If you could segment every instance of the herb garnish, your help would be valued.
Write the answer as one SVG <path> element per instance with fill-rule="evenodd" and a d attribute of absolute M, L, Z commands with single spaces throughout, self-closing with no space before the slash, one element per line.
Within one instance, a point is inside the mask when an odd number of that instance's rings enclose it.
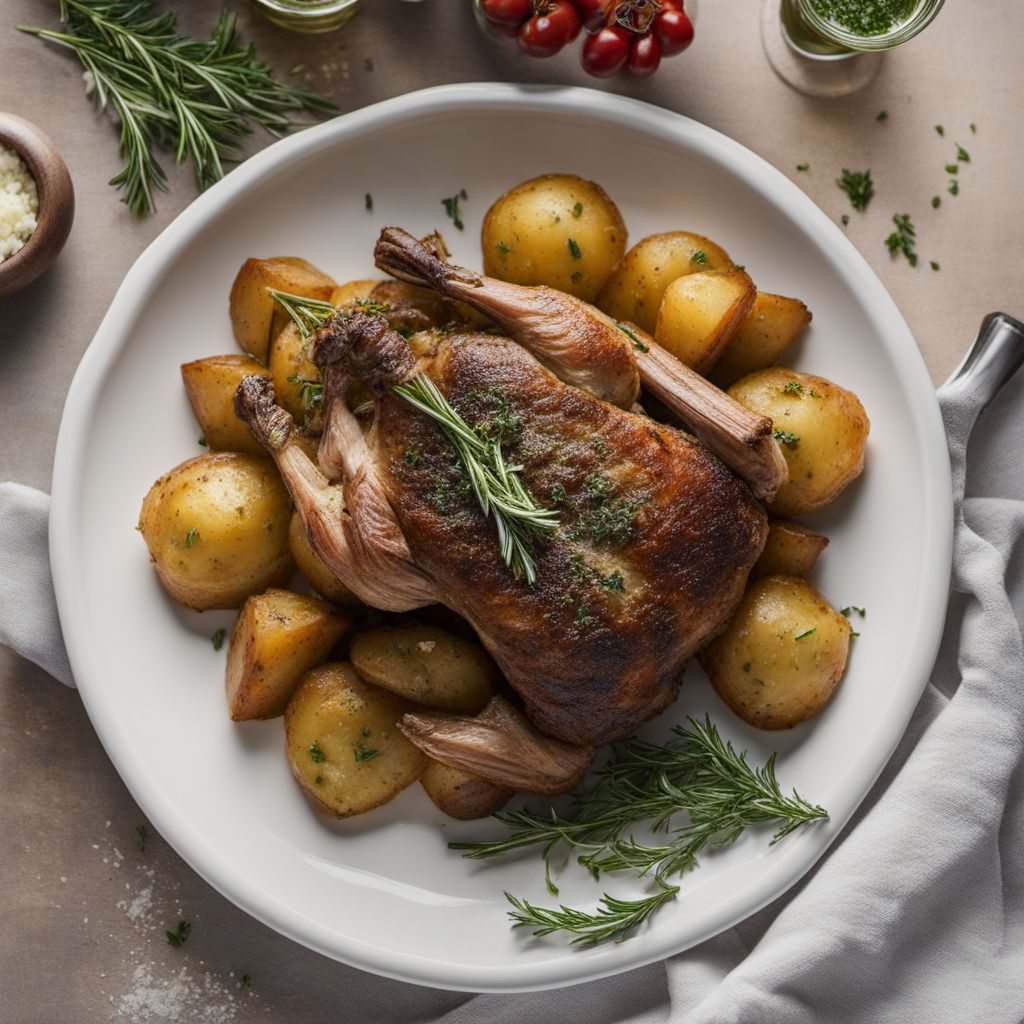
<path fill-rule="evenodd" d="M 373 72 L 375 68 L 373 60 L 371 57 L 365 57 L 364 60 L 364 70 L 367 72 Z"/>
<path fill-rule="evenodd" d="M 321 763 L 326 760 L 326 756 L 315 740 L 309 747 L 309 753 L 311 760 L 315 763 Z"/>
<path fill-rule="evenodd" d="M 404 450 L 402 458 L 404 463 L 410 467 L 415 468 L 421 457 L 421 452 L 419 448 L 415 446 L 409 446 Z"/>
<path fill-rule="evenodd" d="M 792 432 L 777 429 L 773 431 L 774 439 L 792 449 L 798 445 L 800 439 L 799 435 Z"/>
<path fill-rule="evenodd" d="M 811 627 L 811 628 L 795 636 L 793 640 L 798 641 L 804 639 L 816 633 L 816 627 Z"/>
<path fill-rule="evenodd" d="M 504 255 L 506 255 L 512 252 L 512 248 L 503 241 L 499 240 L 496 244 L 496 249 Z"/>
<path fill-rule="evenodd" d="M 808 171 L 810 167 L 809 163 L 804 162 L 796 165 L 796 170 L 799 172 L 803 172 Z"/>
<path fill-rule="evenodd" d="M 199 535 L 197 528 L 191 527 L 186 536 L 185 543 L 186 548 L 192 548 Z"/>
<path fill-rule="evenodd" d="M 949 174 L 954 175 L 958 173 L 959 165 L 955 163 L 951 164 L 947 164 L 945 167 L 945 171 Z"/>
<path fill-rule="evenodd" d="M 331 303 L 270 289 L 269 294 L 288 314 L 298 327 L 301 337 L 306 339 L 331 316 L 338 311 Z"/>
<path fill-rule="evenodd" d="M 148 831 L 146 825 L 142 824 L 137 826 L 136 831 L 139 838 L 139 850 L 143 853 L 145 852 L 148 838 Z"/>
<path fill-rule="evenodd" d="M 580 247 L 576 241 L 576 240 L 570 237 L 567 243 L 569 254 L 573 260 L 580 260 L 582 255 Z"/>
<path fill-rule="evenodd" d="M 616 321 L 615 326 L 627 336 L 633 343 L 635 348 L 644 353 L 648 352 L 649 348 L 637 335 L 631 328 L 620 322 Z"/>
<path fill-rule="evenodd" d="M 201 434 L 198 439 L 198 445 L 205 448 L 209 446 L 207 439 L 204 434 Z"/>
<path fill-rule="evenodd" d="M 937 195 L 932 197 L 931 204 L 933 208 L 938 208 L 941 204 L 941 198 Z"/>
<path fill-rule="evenodd" d="M 850 218 L 848 214 L 842 214 L 841 217 L 841 222 L 844 227 L 849 225 Z"/>
<path fill-rule="evenodd" d="M 958 180 L 954 179 L 950 179 L 949 184 L 948 182 L 947 190 L 951 195 L 956 196 L 959 194 L 959 184 Z"/>
<path fill-rule="evenodd" d="M 248 989 L 252 987 L 253 981 L 251 975 L 248 973 L 246 973 L 241 976 L 241 982 L 243 986 Z"/>
<path fill-rule="evenodd" d="M 860 172 L 843 168 L 841 176 L 836 182 L 837 186 L 848 195 L 851 204 L 854 209 L 861 212 L 865 211 L 874 193 L 873 183 L 870 169 Z"/>
<path fill-rule="evenodd" d="M 211 635 L 211 641 L 214 651 L 221 651 L 226 635 L 226 630 L 223 628 L 219 628 Z"/>
<path fill-rule="evenodd" d="M 749 673 L 753 664 L 749 660 L 742 665 L 742 669 L 745 673 Z"/>
<path fill-rule="evenodd" d="M 373 211 L 373 198 L 371 193 L 367 192 L 365 195 L 364 202 L 366 211 L 371 212 Z"/>
<path fill-rule="evenodd" d="M 505 838 L 490 842 L 448 844 L 471 859 L 484 860 L 536 845 L 542 849 L 549 892 L 558 895 L 551 873 L 557 850 L 567 845 L 596 879 L 604 872 L 630 871 L 652 878 L 662 889 L 638 901 L 603 898 L 596 914 L 565 907 L 554 909 L 538 907 L 509 895 L 513 925 L 532 927 L 541 935 L 563 932 L 585 945 L 627 938 L 660 904 L 675 897 L 678 888 L 668 880 L 696 866 L 703 849 L 733 844 L 751 824 L 774 822 L 773 844 L 800 828 L 828 816 L 822 807 L 810 804 L 795 792 L 787 798 L 776 780 L 774 755 L 760 768 L 751 767 L 707 718 L 674 728 L 674 738 L 662 746 L 632 738 L 619 746 L 594 783 L 577 796 L 575 816 L 566 818 L 553 808 L 546 812 L 508 811 L 494 816 L 510 830 Z M 646 845 L 633 838 L 633 828 L 641 822 L 651 822 L 653 831 L 664 836 L 663 845 Z M 674 825 L 675 815 L 686 814 L 686 824 Z"/>
<path fill-rule="evenodd" d="M 577 201 L 574 206 L 572 211 L 572 215 L 575 219 L 579 219 L 582 214 L 583 210 L 583 205 L 581 201 Z"/>
<path fill-rule="evenodd" d="M 152 0 L 62 0 L 58 13 L 66 32 L 18 26 L 24 31 L 72 50 L 85 69 L 89 97 L 99 110 L 112 108 L 120 123 L 120 150 L 127 162 L 109 183 L 125 190 L 123 201 L 139 217 L 154 211 L 154 191 L 167 189 L 167 175 L 153 153 L 156 146 L 173 151 L 178 164 L 191 159 L 198 188 L 202 191 L 223 176 L 222 160 L 238 158 L 238 146 L 258 125 L 277 137 L 295 128 L 290 115 L 303 109 L 318 113 L 337 113 L 335 104 L 278 82 L 268 66 L 257 58 L 254 47 L 240 44 L 235 15 L 224 10 L 207 41 L 179 35 L 175 13 L 156 14 Z"/>
<path fill-rule="evenodd" d="M 703 266 L 707 264 L 707 258 L 706 253 L 702 250 L 697 250 L 692 253 L 691 258 L 692 262 Z"/>
<path fill-rule="evenodd" d="M 940 124 L 938 124 L 933 127 L 939 136 L 944 136 L 944 127 Z"/>
<path fill-rule="evenodd" d="M 862 617 L 866 617 L 866 608 L 855 606 L 848 606 L 841 609 L 841 614 L 846 617 L 849 617 L 851 611 L 857 613 Z"/>
<path fill-rule="evenodd" d="M 781 390 L 785 393 L 794 393 L 814 398 L 821 398 L 820 394 L 809 388 L 807 388 L 799 381 L 794 379 L 787 382 Z"/>
<path fill-rule="evenodd" d="M 970 154 L 958 143 L 956 143 L 957 153 L 957 160 L 961 162 L 970 162 Z"/>
<path fill-rule="evenodd" d="M 887 121 L 888 117 L 887 111 L 883 110 L 876 115 L 875 121 L 879 123 L 883 123 Z"/>
<path fill-rule="evenodd" d="M 371 760 L 379 754 L 379 749 L 366 748 L 360 740 L 354 747 L 354 758 L 357 763 L 362 763 Z"/>
<path fill-rule="evenodd" d="M 931 260 L 930 263 L 930 267 L 933 271 L 937 271 L 941 270 L 940 265 L 937 261 Z"/>
<path fill-rule="evenodd" d="M 455 227 L 460 231 L 464 229 L 464 225 L 461 217 L 461 213 L 459 205 L 460 201 L 468 199 L 467 193 L 465 189 L 461 189 L 458 193 L 451 197 L 442 199 L 441 202 L 445 209 L 447 215 L 453 222 Z"/>
<path fill-rule="evenodd" d="M 395 392 L 437 422 L 454 448 L 484 515 L 494 518 L 497 529 L 501 557 L 517 579 L 524 578 L 529 586 L 536 581 L 536 571 L 531 546 L 532 540 L 552 536 L 559 522 L 558 514 L 539 505 L 526 489 L 519 474 L 520 467 L 506 464 L 499 440 L 482 438 L 454 409 L 428 376 L 420 374 L 408 382 L 395 388 Z"/>
<path fill-rule="evenodd" d="M 894 254 L 902 252 L 911 266 L 916 268 L 918 261 L 918 256 L 915 249 L 916 243 L 915 239 L 916 233 L 908 214 L 895 214 L 892 219 L 897 229 L 886 238 L 885 243 L 890 252 Z"/>
<path fill-rule="evenodd" d="M 192 927 L 190 923 L 180 919 L 175 930 L 165 932 L 168 944 L 176 948 L 182 947 L 189 935 Z"/>
<path fill-rule="evenodd" d="M 971 123 L 969 126 L 970 130 L 972 134 L 976 134 L 977 132 L 977 128 L 975 123 Z"/>

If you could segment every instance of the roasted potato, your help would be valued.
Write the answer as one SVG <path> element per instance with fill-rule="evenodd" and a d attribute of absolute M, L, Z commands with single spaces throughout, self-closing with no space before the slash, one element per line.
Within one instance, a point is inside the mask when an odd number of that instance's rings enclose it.
<path fill-rule="evenodd" d="M 816 713 L 829 700 L 846 668 L 850 634 L 849 622 L 805 580 L 784 576 L 768 576 L 751 584 L 726 630 L 701 652 L 699 659 L 720 697 L 742 720 L 762 729 L 788 728 Z"/>
<path fill-rule="evenodd" d="M 803 302 L 797 299 L 758 291 L 752 308 L 736 329 L 714 367 L 711 377 L 720 387 L 727 387 L 746 375 L 776 364 L 781 355 L 799 336 L 811 321 L 811 313 Z"/>
<path fill-rule="evenodd" d="M 658 344 L 699 373 L 706 374 L 715 363 L 752 307 L 756 296 L 756 289 L 750 277 L 742 270 L 694 273 L 678 278 L 667 287 L 658 312 L 654 337 Z"/>
<path fill-rule="evenodd" d="M 514 795 L 514 791 L 429 758 L 427 765 L 419 781 L 434 804 L 446 815 L 461 820 L 471 820 L 488 817 L 503 806 Z"/>
<path fill-rule="evenodd" d="M 240 347 L 260 361 L 266 363 L 271 342 L 288 321 L 288 315 L 270 295 L 270 289 L 328 302 L 337 284 L 332 279 L 308 262 L 297 257 L 273 257 L 269 259 L 249 259 L 241 267 L 232 286 L 229 301 L 229 312 L 235 339 Z"/>
<path fill-rule="evenodd" d="M 180 604 L 199 610 L 238 607 L 251 595 L 287 581 L 294 567 L 288 545 L 288 525 L 292 507 L 289 496 L 272 461 L 246 454 L 223 452 L 204 454 L 184 462 L 155 483 L 144 499 L 138 524 L 164 589 Z"/>
<path fill-rule="evenodd" d="M 783 519 L 770 519 L 766 545 L 751 572 L 751 578 L 772 575 L 780 575 L 803 578 L 809 575 L 820 555 L 828 544 L 828 538 L 798 523 Z"/>
<path fill-rule="evenodd" d="M 643 239 L 631 248 L 603 288 L 596 304 L 607 314 L 617 320 L 635 323 L 650 334 L 655 333 L 659 310 L 667 288 L 674 280 L 689 274 L 708 271 L 723 271 L 733 269 L 732 261 L 724 250 L 706 237 L 683 231 L 656 234 Z"/>
<path fill-rule="evenodd" d="M 368 300 L 374 290 L 381 282 L 380 280 L 362 279 L 344 283 L 335 287 L 329 298 L 332 305 L 340 306 L 360 300 Z"/>
<path fill-rule="evenodd" d="M 232 354 L 205 358 L 182 365 L 181 372 L 187 395 L 207 445 L 214 450 L 239 452 L 262 456 L 266 454 L 263 448 L 254 438 L 247 425 L 236 417 L 234 406 L 235 393 L 241 380 L 253 374 L 267 376 L 267 371 L 259 362 L 247 355 Z"/>
<path fill-rule="evenodd" d="M 350 656 L 353 664 L 362 677 L 379 686 L 425 706 L 465 714 L 476 714 L 487 704 L 500 677 L 496 666 L 480 645 L 457 637 L 434 626 L 409 624 L 397 626 L 380 626 L 352 638 Z"/>
<path fill-rule="evenodd" d="M 727 390 L 729 394 L 750 409 L 771 419 L 789 469 L 789 477 L 768 507 L 776 515 L 794 515 L 820 508 L 833 500 L 863 469 L 865 448 L 870 426 L 868 418 L 856 395 L 821 377 L 779 367 L 774 367 L 746 376 Z"/>
<path fill-rule="evenodd" d="M 549 174 L 523 182 L 496 200 L 486 214 L 482 228 L 483 267 L 487 275 L 517 284 L 552 286 L 592 303 L 625 253 L 627 230 L 617 206 L 597 184 L 570 174 Z"/>
<path fill-rule="evenodd" d="M 309 670 L 326 660 L 334 646 L 349 626 L 349 618 L 332 610 L 319 599 L 273 588 L 247 599 L 236 621 L 231 638 L 226 667 L 226 691 L 230 717 L 235 721 L 274 717 L 282 714 L 302 678 Z"/>
<path fill-rule="evenodd" d="M 319 382 L 320 374 L 317 368 L 306 355 L 306 342 L 295 323 L 290 321 L 277 334 L 270 347 L 268 365 L 278 403 L 290 413 L 297 422 L 304 423 L 311 412 L 315 414 L 319 412 L 317 405 L 307 402 L 304 397 L 311 393 L 303 382 Z"/>
<path fill-rule="evenodd" d="M 360 606 L 359 600 L 331 571 L 315 552 L 310 543 L 303 523 L 299 514 L 296 510 L 292 515 L 288 535 L 290 549 L 296 566 L 315 591 L 324 598 L 335 604 L 355 609 Z"/>
<path fill-rule="evenodd" d="M 306 675 L 288 704 L 284 717 L 288 763 L 299 785 L 321 809 L 340 818 L 357 815 L 387 802 L 420 777 L 426 765 L 426 756 L 404 736 L 397 725 L 409 705 L 402 699 L 364 682 L 349 663 L 331 663 L 314 669 Z"/>

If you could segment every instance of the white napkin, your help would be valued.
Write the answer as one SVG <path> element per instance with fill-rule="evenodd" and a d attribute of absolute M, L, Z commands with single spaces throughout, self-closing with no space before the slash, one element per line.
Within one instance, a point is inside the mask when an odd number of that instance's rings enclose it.
<path fill-rule="evenodd" d="M 1024 655 L 1020 624 L 1024 614 L 1024 376 L 1019 372 L 974 427 L 982 404 L 975 394 L 950 387 L 939 391 L 953 464 L 957 509 L 952 600 L 945 635 L 933 677 L 895 758 L 842 838 L 798 889 L 735 928 L 681 955 L 618 978 L 554 992 L 471 998 L 441 1019 L 447 1024 L 532 1024 L 537 1021 L 703 1024 L 1020 1024 L 1024 1019 Z M 72 686 L 52 594 L 46 543 L 47 496 L 15 484 L 0 485 L 0 640 Z M 409 986 L 380 1021 L 425 1020 L 423 990 Z M 377 979 L 352 973 L 343 1005 L 380 1004 L 370 996 Z"/>

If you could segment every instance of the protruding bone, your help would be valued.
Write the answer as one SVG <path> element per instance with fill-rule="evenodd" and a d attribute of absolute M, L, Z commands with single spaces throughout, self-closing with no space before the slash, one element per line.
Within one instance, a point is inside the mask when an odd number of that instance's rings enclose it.
<path fill-rule="evenodd" d="M 567 792 L 579 785 L 593 760 L 594 748 L 574 746 L 542 734 L 502 696 L 495 696 L 477 717 L 427 711 L 410 712 L 404 715 L 400 723 L 403 733 L 415 744 L 436 760 L 519 792 L 552 795 Z"/>

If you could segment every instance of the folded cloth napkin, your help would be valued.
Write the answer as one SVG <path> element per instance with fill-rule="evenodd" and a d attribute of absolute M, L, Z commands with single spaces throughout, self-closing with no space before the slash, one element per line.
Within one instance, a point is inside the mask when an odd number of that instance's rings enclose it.
<path fill-rule="evenodd" d="M 956 527 L 952 599 L 944 640 L 932 681 L 890 766 L 841 839 L 800 888 L 747 921 L 690 951 L 619 978 L 552 992 L 470 998 L 441 1019 L 448 1024 L 510 1024 L 514 1022 L 674 1022 L 678 1024 L 1022 1024 L 1024 1011 L 1024 651 L 1020 626 L 1024 611 L 1024 374 L 1019 372 L 979 420 L 986 393 L 954 385 L 939 392 L 953 462 Z M 47 561 L 45 496 L 16 484 L 0 485 L 0 640 L 73 686 L 61 640 Z M 410 986 L 386 1020 L 424 1020 L 422 991 Z M 356 1009 L 377 982 L 366 975 L 361 986 L 350 983 L 343 1004 Z"/>

